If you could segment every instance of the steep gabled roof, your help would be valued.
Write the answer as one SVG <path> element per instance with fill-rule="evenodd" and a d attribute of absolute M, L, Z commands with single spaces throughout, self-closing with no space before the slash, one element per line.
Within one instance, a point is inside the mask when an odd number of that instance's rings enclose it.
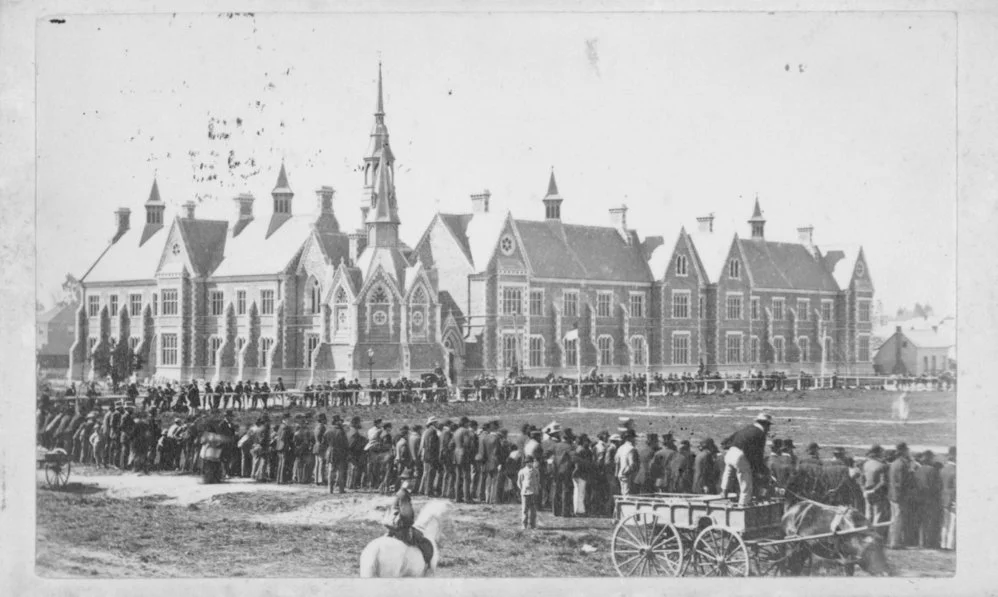
<path fill-rule="evenodd" d="M 178 219 L 177 222 L 186 247 L 196 274 L 200 276 L 210 275 L 221 262 L 224 256 L 228 226 L 228 222 L 224 221 L 189 219 Z"/>
<path fill-rule="evenodd" d="M 698 227 L 694 227 L 690 237 L 703 268 L 710 283 L 716 283 L 723 272 L 725 262 L 730 251 L 737 227 L 732 221 L 722 221 L 718 219 L 714 222 L 712 231 L 701 231 Z"/>
<path fill-rule="evenodd" d="M 931 329 L 903 329 L 901 333 L 914 345 L 919 348 L 948 348 L 956 345 L 956 343 L 952 328 L 939 328 L 938 332 Z"/>
<path fill-rule="evenodd" d="M 314 234 L 316 241 L 328 263 L 334 266 L 339 265 L 341 258 L 349 261 L 349 235 L 338 232 L 332 232 L 315 230 Z"/>
<path fill-rule="evenodd" d="M 100 283 L 154 280 L 168 235 L 164 228 L 159 228 L 143 242 L 143 230 L 128 229 L 115 243 L 108 246 L 106 250 L 81 278 L 82 283 Z"/>
<path fill-rule="evenodd" d="M 253 220 L 235 237 L 229 234 L 225 244 L 225 256 L 212 275 L 216 277 L 254 275 L 271 275 L 281 273 L 300 252 L 313 229 L 312 225 L 315 219 L 314 214 L 301 214 L 292 216 L 276 230 L 268 234 L 269 222 L 258 218 Z"/>
<path fill-rule="evenodd" d="M 515 220 L 515 226 L 518 231 L 534 275 L 540 277 L 569 279 L 638 282 L 652 282 L 652 275 L 645 260 L 636 233 L 630 232 L 630 244 L 627 243 L 616 228 L 567 224 L 554 220 L 545 221 Z"/>
<path fill-rule="evenodd" d="M 746 264 L 754 286 L 762 288 L 824 291 L 837 291 L 838 287 L 834 279 L 826 269 L 821 261 L 812 254 L 808 247 L 803 244 L 768 241 L 757 239 L 739 239 L 738 243 L 746 260 Z"/>
<path fill-rule="evenodd" d="M 468 236 L 468 227 L 470 223 L 476 217 L 476 214 L 446 214 L 440 213 L 438 215 L 442 223 L 448 228 L 455 238 L 466 257 L 474 264 L 471 247 Z"/>
<path fill-rule="evenodd" d="M 861 249 L 860 245 L 822 245 L 821 249 L 825 266 L 832 274 L 840 290 L 847 290 L 851 284 L 856 265 Z"/>

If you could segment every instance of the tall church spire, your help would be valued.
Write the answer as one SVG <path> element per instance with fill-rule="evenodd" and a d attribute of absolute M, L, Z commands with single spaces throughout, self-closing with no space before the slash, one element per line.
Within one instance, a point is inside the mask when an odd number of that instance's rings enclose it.
<path fill-rule="evenodd" d="M 377 100 L 375 115 L 383 120 L 384 112 L 383 90 L 382 75 L 382 65 L 379 60 L 378 71 L 378 77 Z"/>
<path fill-rule="evenodd" d="M 560 220 L 560 212 L 561 204 L 563 199 L 559 193 L 556 182 L 553 168 L 552 167 L 547 193 L 543 200 L 545 208 L 545 220 Z"/>
<path fill-rule="evenodd" d="M 398 239 L 399 222 L 394 177 L 394 157 L 389 144 L 387 127 L 384 122 L 383 85 L 381 66 L 379 62 L 377 101 L 374 128 L 368 153 L 365 157 L 365 195 L 363 205 L 368 206 L 365 211 L 369 246 L 396 246 Z"/>
<path fill-rule="evenodd" d="M 394 158 L 389 145 L 389 135 L 385 120 L 382 69 L 379 61 L 375 118 L 370 138 L 368 149 L 364 157 L 364 186 L 360 206 L 365 225 L 371 223 L 373 215 L 371 212 L 375 207 L 378 191 L 377 185 L 380 177 L 382 158 L 389 169 L 394 167 Z"/>

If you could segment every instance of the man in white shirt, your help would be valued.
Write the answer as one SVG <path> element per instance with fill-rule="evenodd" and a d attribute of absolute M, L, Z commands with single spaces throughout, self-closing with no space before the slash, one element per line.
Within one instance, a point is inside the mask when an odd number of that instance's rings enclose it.
<path fill-rule="evenodd" d="M 615 457 L 615 464 L 616 476 L 620 484 L 621 492 L 621 496 L 627 496 L 632 494 L 634 489 L 633 484 L 634 478 L 639 468 L 638 455 L 635 447 L 636 435 L 635 431 L 628 429 L 623 436 L 623 443 L 617 451 Z"/>

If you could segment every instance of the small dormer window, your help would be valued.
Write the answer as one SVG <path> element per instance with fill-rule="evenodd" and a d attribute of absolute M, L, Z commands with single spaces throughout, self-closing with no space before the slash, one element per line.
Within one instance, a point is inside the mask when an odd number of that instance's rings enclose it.
<path fill-rule="evenodd" d="M 740 263 L 737 259 L 733 259 L 729 261 L 729 277 L 735 279 L 740 279 Z"/>
<path fill-rule="evenodd" d="M 676 261 L 676 276 L 688 276 L 688 261 L 686 255 L 678 255 Z"/>

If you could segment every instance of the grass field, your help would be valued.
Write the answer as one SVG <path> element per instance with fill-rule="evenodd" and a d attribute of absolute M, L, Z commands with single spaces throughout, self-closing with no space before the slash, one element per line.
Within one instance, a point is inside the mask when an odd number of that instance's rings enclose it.
<path fill-rule="evenodd" d="M 384 532 L 378 522 L 390 498 L 370 493 L 327 494 L 322 488 L 245 483 L 201 486 L 194 477 L 165 473 L 142 477 L 130 473 L 116 474 L 87 467 L 75 469 L 66 492 L 39 487 L 37 495 L 37 572 L 49 577 L 323 577 L 356 576 L 359 553 L 365 544 Z M 903 439 L 913 446 L 944 447 L 955 442 L 955 393 L 910 393 L 910 417 L 905 426 L 891 420 L 896 393 L 867 391 L 831 392 L 756 394 L 743 398 L 655 398 L 651 409 L 627 400 L 588 401 L 580 412 L 571 401 L 412 404 L 342 410 L 342 415 L 360 414 L 366 427 L 376 415 L 394 423 L 423 423 L 430 414 L 452 418 L 467 415 L 481 422 L 497 418 L 514 434 L 524 422 L 542 425 L 554 420 L 581 433 L 616 428 L 618 415 L 632 416 L 641 432 L 673 432 L 678 438 L 711 436 L 719 440 L 764 410 L 775 415 L 774 434 L 793 438 L 798 447 L 815 440 L 827 448 L 846 445 L 854 455 L 874 441 L 887 445 Z M 538 532 L 520 532 L 518 505 L 454 505 L 442 539 L 442 563 L 437 575 L 450 577 L 615 576 L 609 553 L 612 521 L 601 518 L 556 519 L 542 512 Z M 888 552 L 892 564 L 901 576 L 949 576 L 955 571 L 955 554 L 928 550 Z M 240 422 L 250 421 L 254 413 L 239 413 Z"/>

